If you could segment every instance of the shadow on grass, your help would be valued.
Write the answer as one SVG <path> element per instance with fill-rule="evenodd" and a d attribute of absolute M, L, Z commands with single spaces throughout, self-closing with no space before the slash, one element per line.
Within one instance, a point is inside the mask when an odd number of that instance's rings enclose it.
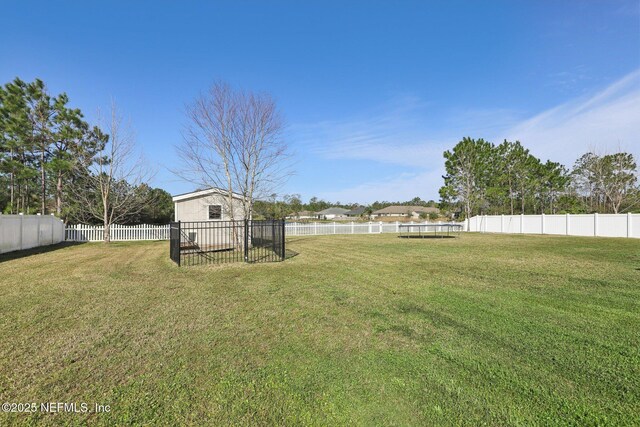
<path fill-rule="evenodd" d="M 271 253 L 263 256 L 259 258 L 253 258 L 249 263 L 272 262 L 276 261 L 273 256 L 275 254 Z M 299 255 L 299 253 L 295 251 L 293 251 L 289 249 L 285 249 L 285 255 L 283 261 L 285 261 L 298 255 Z M 280 258 L 278 257 L 277 261 L 280 261 Z"/>
<path fill-rule="evenodd" d="M 292 258 L 298 255 L 299 255 L 299 253 L 295 251 L 289 249 L 285 249 L 285 260 Z"/>
<path fill-rule="evenodd" d="M 458 236 L 448 235 L 413 235 L 405 236 L 407 235 L 402 235 L 397 237 L 407 239 L 442 239 L 455 238 Z"/>
<path fill-rule="evenodd" d="M 80 245 L 87 242 L 62 242 L 57 244 L 16 251 L 0 254 L 0 263 L 8 261 L 26 257 L 50 252 L 54 251 L 68 247 Z"/>
<path fill-rule="evenodd" d="M 313 237 L 313 235 L 309 235 L 311 236 L 299 236 L 296 238 L 287 237 L 286 240 L 287 244 L 290 243 L 294 243 L 300 241 L 304 241 L 306 237 Z"/>

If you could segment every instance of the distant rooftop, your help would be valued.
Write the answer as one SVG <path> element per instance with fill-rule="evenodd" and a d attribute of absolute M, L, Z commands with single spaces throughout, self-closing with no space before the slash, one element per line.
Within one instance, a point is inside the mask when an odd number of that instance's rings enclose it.
<path fill-rule="evenodd" d="M 336 207 L 332 207 L 327 209 L 326 209 L 316 213 L 319 215 L 343 215 L 350 210 L 342 208 Z"/>
<path fill-rule="evenodd" d="M 392 205 L 379 210 L 373 212 L 373 214 L 409 214 L 413 212 L 420 213 L 424 212 L 427 213 L 439 213 L 439 209 L 432 207 L 416 206 L 412 206 Z"/>
<path fill-rule="evenodd" d="M 345 215 L 350 216 L 358 216 L 363 214 L 366 210 L 367 209 L 363 206 L 359 206 L 355 208 L 346 212 L 345 211 Z"/>

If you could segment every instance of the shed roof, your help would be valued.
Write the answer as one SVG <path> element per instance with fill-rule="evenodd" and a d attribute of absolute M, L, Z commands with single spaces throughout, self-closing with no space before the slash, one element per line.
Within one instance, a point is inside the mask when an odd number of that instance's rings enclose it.
<path fill-rule="evenodd" d="M 202 190 L 198 190 L 191 192 L 172 196 L 172 201 L 175 202 L 195 198 L 208 196 L 214 194 L 221 194 L 226 196 L 228 193 L 228 191 L 215 187 L 210 188 Z M 232 193 L 232 197 L 239 199 L 244 199 L 242 195 L 236 193 Z"/>

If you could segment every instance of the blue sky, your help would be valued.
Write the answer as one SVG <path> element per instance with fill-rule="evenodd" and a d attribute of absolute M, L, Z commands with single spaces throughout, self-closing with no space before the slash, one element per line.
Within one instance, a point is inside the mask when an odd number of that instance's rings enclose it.
<path fill-rule="evenodd" d="M 112 96 L 132 122 L 141 148 L 158 169 L 154 184 L 174 194 L 194 189 L 167 171 L 176 165 L 175 145 L 181 143 L 181 129 L 185 123 L 184 106 L 219 78 L 239 87 L 272 93 L 288 122 L 286 137 L 294 153 L 296 173 L 280 191 L 301 194 L 305 200 L 312 196 L 342 201 L 404 200 L 417 196 L 436 199 L 443 171 L 442 153 L 465 135 L 499 142 L 502 138 L 519 139 L 538 156 L 570 164 L 586 150 L 608 151 L 626 149 L 640 158 L 640 1 L 425 1 L 208 2 L 202 1 L 59 2 L 10 1 L 3 3 L 0 30 L 0 83 L 19 77 L 26 80 L 42 77 L 52 93 L 67 92 L 73 106 L 79 107 L 92 120 L 98 107 L 106 108 Z"/>

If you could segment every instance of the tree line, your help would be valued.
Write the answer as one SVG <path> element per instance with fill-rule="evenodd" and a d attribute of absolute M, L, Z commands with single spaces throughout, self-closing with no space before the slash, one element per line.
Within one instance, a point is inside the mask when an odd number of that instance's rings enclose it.
<path fill-rule="evenodd" d="M 283 218 L 288 215 L 298 213 L 303 211 L 318 212 L 333 207 L 338 207 L 346 209 L 354 209 L 361 206 L 365 207 L 363 216 L 368 216 L 373 212 L 391 205 L 414 206 L 437 207 L 439 204 L 432 200 L 424 201 L 419 197 L 415 197 L 408 201 L 376 201 L 370 204 L 362 204 L 353 202 L 349 203 L 344 203 L 339 201 L 333 202 L 329 201 L 313 196 L 305 204 L 299 194 L 288 194 L 281 196 L 274 194 L 263 200 L 256 200 L 254 204 L 255 212 L 258 218 Z"/>
<path fill-rule="evenodd" d="M 465 137 L 452 149 L 444 152 L 446 174 L 443 178 L 445 183 L 439 190 L 441 208 L 460 213 L 466 217 L 480 214 L 503 214 L 608 213 L 630 212 L 639 209 L 640 195 L 637 166 L 632 154 L 624 152 L 600 155 L 589 152 L 578 158 L 571 169 L 557 162 L 540 160 L 518 141 L 512 142 L 506 140 L 497 145 L 485 140 Z"/>
<path fill-rule="evenodd" d="M 102 223 L 106 222 L 134 223 L 138 222 L 165 223 L 171 218 L 172 205 L 170 197 L 164 190 L 151 188 L 144 179 L 132 179 L 135 175 L 139 178 L 148 178 L 127 158 L 132 152 L 122 149 L 126 144 L 113 133 L 118 118 L 113 116 L 106 126 L 92 125 L 85 119 L 81 109 L 70 107 L 68 94 L 51 95 L 40 78 L 29 83 L 17 78 L 0 87 L 0 212 L 7 214 L 46 214 L 53 213 L 68 222 Z M 117 164 L 123 165 L 121 171 L 114 170 Z"/>

